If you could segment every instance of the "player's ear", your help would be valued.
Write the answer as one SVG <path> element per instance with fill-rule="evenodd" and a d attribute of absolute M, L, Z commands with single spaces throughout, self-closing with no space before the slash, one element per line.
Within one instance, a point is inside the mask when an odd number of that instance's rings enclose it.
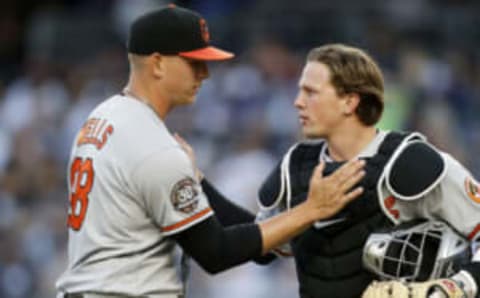
<path fill-rule="evenodd" d="M 151 69 L 152 75 L 156 78 L 160 79 L 164 77 L 165 71 L 165 57 L 158 53 L 153 53 L 150 58 L 151 58 Z"/>
<path fill-rule="evenodd" d="M 346 93 L 344 97 L 344 115 L 350 115 L 354 114 L 360 102 L 360 98 L 359 94 L 355 93 Z"/>

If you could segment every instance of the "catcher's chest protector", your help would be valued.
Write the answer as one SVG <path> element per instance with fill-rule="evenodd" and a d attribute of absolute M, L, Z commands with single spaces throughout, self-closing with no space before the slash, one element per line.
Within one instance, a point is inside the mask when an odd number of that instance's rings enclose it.
<path fill-rule="evenodd" d="M 364 189 L 363 195 L 349 204 L 345 209 L 333 218 L 340 221 L 335 224 L 320 228 L 313 226 L 297 237 L 293 239 L 291 243 L 296 262 L 298 277 L 300 285 L 300 294 L 302 298 L 333 297 L 343 298 L 350 297 L 360 297 L 362 292 L 373 279 L 373 275 L 364 270 L 362 264 L 362 250 L 368 236 L 373 231 L 379 228 L 393 226 L 391 222 L 384 214 L 380 208 L 376 190 L 377 183 L 385 165 L 403 139 L 409 134 L 392 133 L 386 136 L 376 155 L 367 159 L 366 169 L 366 177 L 360 182 Z M 305 200 L 308 192 L 308 185 L 313 169 L 318 163 L 318 157 L 323 144 L 317 146 L 301 145 L 292 153 L 289 169 L 290 173 L 292 193 L 291 205 L 294 206 Z M 324 172 L 328 175 L 335 171 L 342 163 L 328 163 Z"/>

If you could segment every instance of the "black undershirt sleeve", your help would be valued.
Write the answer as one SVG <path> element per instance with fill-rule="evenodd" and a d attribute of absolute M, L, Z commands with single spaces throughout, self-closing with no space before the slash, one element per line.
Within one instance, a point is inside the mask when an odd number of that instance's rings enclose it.
<path fill-rule="evenodd" d="M 226 227 L 237 224 L 250 223 L 255 221 L 255 215 L 249 211 L 237 205 L 223 196 L 208 180 L 204 179 L 201 182 L 202 188 L 215 214 L 222 225 Z M 273 261 L 276 257 L 272 252 L 264 255 L 255 257 L 253 261 L 261 265 L 266 265 Z"/>
<path fill-rule="evenodd" d="M 260 229 L 256 223 L 248 223 L 223 227 L 216 217 L 212 216 L 207 219 L 186 230 L 172 236 L 179 244 L 185 252 L 189 255 L 206 271 L 212 274 L 217 273 L 248 261 L 256 257 L 260 257 L 262 250 L 262 241 Z"/>
<path fill-rule="evenodd" d="M 204 178 L 201 182 L 202 189 L 207 197 L 210 205 L 213 209 L 218 219 L 223 226 L 228 226 L 241 223 L 255 222 L 255 215 L 249 211 L 237 205 L 231 201 L 227 199 L 210 183 Z"/>

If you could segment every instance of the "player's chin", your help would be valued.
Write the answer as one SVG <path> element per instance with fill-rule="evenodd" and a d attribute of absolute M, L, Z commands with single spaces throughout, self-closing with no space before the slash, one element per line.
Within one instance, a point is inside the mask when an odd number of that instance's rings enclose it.
<path fill-rule="evenodd" d="M 322 133 L 316 130 L 311 127 L 305 126 L 303 126 L 302 131 L 303 134 L 305 138 L 310 139 L 315 139 L 322 138 L 324 137 Z"/>
<path fill-rule="evenodd" d="M 182 99 L 182 104 L 184 105 L 188 105 L 192 104 L 196 102 L 197 96 L 196 94 L 190 94 L 186 96 L 185 96 L 183 100 Z"/>

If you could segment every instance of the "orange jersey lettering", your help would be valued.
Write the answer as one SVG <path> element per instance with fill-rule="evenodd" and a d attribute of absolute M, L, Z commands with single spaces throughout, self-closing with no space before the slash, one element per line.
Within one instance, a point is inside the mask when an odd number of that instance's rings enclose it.
<path fill-rule="evenodd" d="M 99 150 L 101 150 L 108 140 L 108 137 L 113 134 L 114 129 L 112 125 L 110 124 L 107 125 L 107 121 L 103 119 L 91 118 L 86 121 L 79 133 L 77 137 L 76 145 L 79 146 L 89 144 L 93 145 Z"/>

